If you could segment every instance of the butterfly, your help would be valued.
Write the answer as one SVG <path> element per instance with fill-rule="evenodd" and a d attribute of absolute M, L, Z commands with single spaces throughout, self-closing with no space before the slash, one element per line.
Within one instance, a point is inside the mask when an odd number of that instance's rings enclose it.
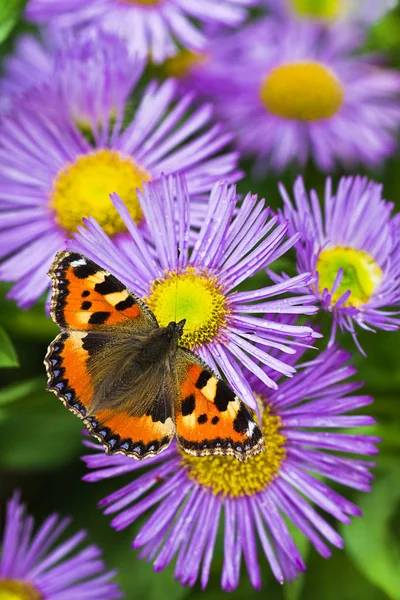
<path fill-rule="evenodd" d="M 105 448 L 108 454 L 116 453 L 139 459 L 154 456 L 168 447 L 175 435 L 178 444 L 183 451 L 195 456 L 218 455 L 231 455 L 242 461 L 264 450 L 265 445 L 261 430 L 247 407 L 235 394 L 231 387 L 215 374 L 203 360 L 189 349 L 178 345 L 186 321 L 172 322 L 161 328 L 150 308 L 138 297 L 126 288 L 117 278 L 84 256 L 74 252 L 58 252 L 49 272 L 52 282 L 51 316 L 62 331 L 50 345 L 44 361 L 48 378 L 47 389 L 54 392 L 68 409 L 81 419 L 89 431 Z"/>

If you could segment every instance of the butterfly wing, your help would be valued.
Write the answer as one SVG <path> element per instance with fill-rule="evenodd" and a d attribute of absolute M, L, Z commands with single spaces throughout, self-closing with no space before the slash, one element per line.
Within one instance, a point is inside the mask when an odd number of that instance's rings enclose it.
<path fill-rule="evenodd" d="M 52 318 L 63 330 L 49 346 L 45 359 L 48 381 L 47 389 L 54 392 L 68 409 L 83 420 L 88 429 L 105 447 L 108 453 L 121 453 L 139 459 L 156 454 L 167 447 L 174 435 L 172 409 L 176 394 L 163 381 L 163 369 L 154 369 L 151 375 L 154 384 L 152 388 L 147 386 L 148 394 L 154 393 L 154 397 L 148 398 L 147 405 L 139 403 L 141 410 L 135 410 L 136 400 L 133 390 L 129 398 L 122 397 L 117 385 L 112 397 L 96 403 L 96 395 L 104 379 L 112 379 L 120 369 L 121 362 L 132 350 L 132 338 L 144 337 L 158 326 L 156 319 L 148 307 L 116 278 L 87 258 L 76 253 L 59 252 L 49 272 L 53 283 L 51 310 Z"/>
<path fill-rule="evenodd" d="M 97 331 L 124 324 L 129 320 L 129 326 L 141 332 L 159 326 L 150 309 L 136 296 L 131 292 L 115 277 L 89 259 L 77 253 L 69 252 L 58 252 L 49 273 L 52 280 L 52 296 L 50 309 L 52 318 L 62 329 L 84 331 Z"/>
<path fill-rule="evenodd" d="M 158 454 L 169 446 L 175 434 L 175 428 L 172 416 L 172 399 L 168 394 L 168 389 L 163 387 L 159 395 L 145 414 L 138 416 L 133 415 L 127 411 L 103 410 L 88 417 L 84 421 L 91 434 L 103 444 L 108 454 L 117 453 L 132 457 L 139 460 Z"/>
<path fill-rule="evenodd" d="M 196 355 L 187 349 L 178 349 L 177 360 L 177 371 L 179 386 L 179 392 L 175 407 L 175 421 L 177 441 L 184 451 L 195 456 L 218 455 L 232 455 L 242 461 L 263 451 L 265 447 L 263 436 L 250 411 L 229 386 L 212 371 L 209 366 Z"/>

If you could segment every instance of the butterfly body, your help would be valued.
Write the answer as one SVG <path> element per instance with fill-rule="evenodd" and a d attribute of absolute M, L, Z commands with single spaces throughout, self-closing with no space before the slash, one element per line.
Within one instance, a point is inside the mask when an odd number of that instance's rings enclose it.
<path fill-rule="evenodd" d="M 228 454 L 243 460 L 264 450 L 264 442 L 261 432 L 250 412 L 229 386 L 212 371 L 195 353 L 178 345 L 186 322 L 172 323 L 160 328 L 151 310 L 115 277 L 85 257 L 75 253 L 62 252 L 57 255 L 49 274 L 53 281 L 51 312 L 53 319 L 63 330 L 49 347 L 45 360 L 48 377 L 48 389 L 55 392 L 67 408 L 81 418 L 88 429 L 104 446 L 108 453 L 120 453 L 140 459 L 157 454 L 167 447 L 175 436 L 179 445 L 184 451 L 197 456 L 216 454 Z"/>

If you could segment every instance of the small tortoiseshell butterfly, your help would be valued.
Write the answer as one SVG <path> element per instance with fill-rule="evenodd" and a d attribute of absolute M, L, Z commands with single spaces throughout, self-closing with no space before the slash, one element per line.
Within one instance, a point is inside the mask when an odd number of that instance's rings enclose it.
<path fill-rule="evenodd" d="M 231 388 L 210 369 L 208 365 L 189 349 L 177 346 L 186 321 L 172 322 L 166 327 L 160 327 L 150 309 L 115 277 L 84 256 L 70 252 L 59 252 L 49 272 L 53 286 L 50 315 L 62 331 L 50 345 L 45 360 L 48 379 L 48 389 L 56 393 L 67 408 L 81 418 L 91 434 L 103 444 L 107 453 L 119 453 L 139 459 L 155 455 L 167 448 L 175 434 L 179 445 L 184 451 L 195 456 L 216 455 L 233 455 L 241 461 L 264 450 L 262 433 L 245 404 L 237 397 Z"/>

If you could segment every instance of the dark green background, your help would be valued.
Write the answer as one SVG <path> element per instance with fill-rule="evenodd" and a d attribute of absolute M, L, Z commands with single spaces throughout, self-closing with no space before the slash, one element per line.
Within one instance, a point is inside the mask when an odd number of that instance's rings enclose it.
<path fill-rule="evenodd" d="M 151 565 L 137 559 L 137 553 L 129 547 L 139 524 L 119 534 L 108 526 L 109 519 L 95 509 L 97 501 L 126 482 L 130 477 L 92 484 L 81 482 L 85 469 L 80 457 L 84 452 L 81 442 L 81 424 L 74 416 L 68 413 L 54 395 L 46 392 L 43 359 L 48 344 L 57 333 L 57 328 L 44 314 L 43 303 L 39 303 L 28 312 L 21 312 L 13 302 L 4 299 L 8 287 L 2 283 L 0 290 L 0 372 L 2 387 L 0 391 L 0 484 L 2 505 L 16 487 L 21 489 L 30 511 L 40 520 L 53 511 L 73 515 L 73 528 L 88 528 L 91 539 L 103 548 L 109 566 L 120 570 L 119 579 L 128 599 L 143 597 L 150 600 L 206 597 L 213 600 L 226 594 L 219 588 L 222 554 L 218 551 L 213 562 L 210 583 L 205 593 L 197 586 L 192 589 L 182 587 L 174 581 L 172 568 L 154 574 Z M 262 592 L 253 591 L 243 570 L 240 587 L 229 597 L 241 599 L 253 593 L 255 598 L 294 600 L 359 600 L 400 600 L 400 333 L 360 334 L 360 340 L 368 355 L 365 359 L 355 351 L 354 361 L 359 371 L 358 378 L 366 382 L 365 391 L 375 397 L 374 405 L 366 409 L 379 421 L 374 432 L 383 438 L 378 459 L 373 493 L 365 494 L 342 490 L 362 508 L 365 516 L 340 529 L 346 543 L 344 552 L 334 549 L 331 560 L 324 560 L 300 538 L 299 542 L 308 561 L 308 573 L 293 584 L 280 585 L 274 580 L 264 557 L 259 553 L 263 577 Z M 367 45 L 369 49 L 385 52 L 392 67 L 400 69 L 400 13 L 393 12 L 371 31 Z M 3 55 L 11 51 L 18 33 L 29 28 L 19 19 L 23 1 L 0 0 L 0 37 Z M 400 206 L 400 156 L 392 158 L 379 172 L 368 174 L 384 183 L 385 197 Z M 261 182 L 247 178 L 238 186 L 241 192 L 254 191 L 265 197 L 272 206 L 278 206 L 277 179 L 270 176 Z M 322 191 L 324 178 L 311 164 L 304 173 L 306 184 Z M 292 168 L 280 178 L 290 188 L 298 171 Z M 354 351 L 351 339 L 339 338 L 343 345 Z M 279 267 L 293 269 L 290 256 Z M 324 319 L 321 324 L 325 332 L 329 324 Z M 342 173 L 334 173 L 335 184 Z M 246 172 L 250 173 L 250 164 L 244 164 Z"/>

